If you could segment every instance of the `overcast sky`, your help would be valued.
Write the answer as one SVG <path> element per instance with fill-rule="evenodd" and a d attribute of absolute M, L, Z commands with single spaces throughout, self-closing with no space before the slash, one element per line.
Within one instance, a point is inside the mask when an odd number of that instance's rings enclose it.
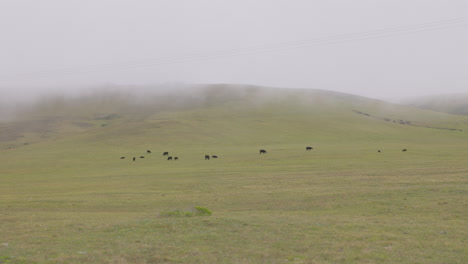
<path fill-rule="evenodd" d="M 219 0 L 0 0 L 0 92 L 3 99 L 20 94 L 34 94 L 47 89 L 69 89 L 84 86 L 108 84 L 135 85 L 169 83 L 239 83 L 291 88 L 311 88 L 331 90 L 379 98 L 468 92 L 468 0 Z"/>

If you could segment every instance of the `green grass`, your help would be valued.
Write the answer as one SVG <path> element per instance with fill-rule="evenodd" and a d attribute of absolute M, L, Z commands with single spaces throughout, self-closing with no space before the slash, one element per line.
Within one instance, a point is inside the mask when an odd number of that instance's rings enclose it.
<path fill-rule="evenodd" d="M 54 136 L 26 145 L 4 141 L 4 146 L 16 146 L 0 150 L 0 263 L 435 263 L 467 263 L 467 180 L 468 132 L 402 125 L 384 121 L 380 117 L 399 118 L 430 126 L 445 124 L 466 130 L 466 118 L 383 104 L 378 102 L 318 93 L 314 104 L 305 103 L 294 98 L 264 100 L 261 104 L 250 104 L 248 100 L 234 100 L 182 109 L 146 113 L 142 118 L 130 117 L 118 112 L 121 118 L 109 120 L 105 128 L 99 125 L 71 133 L 71 123 L 63 120 Z M 164 150 L 179 157 L 179 161 L 168 161 L 161 155 Z M 352 112 L 356 107 L 374 117 L 363 116 Z M 204 160 L 204 154 L 219 155 L 218 159 Z M 198 208 L 207 209 L 206 215 L 195 216 Z M 260 147 L 268 150 L 267 155 L 258 155 Z M 141 155 L 146 157 L 133 162 L 130 158 Z M 312 151 L 304 151 L 307 145 L 315 147 Z M 101 120 L 87 119 L 100 125 Z M 144 153 L 151 148 L 152 154 Z"/>

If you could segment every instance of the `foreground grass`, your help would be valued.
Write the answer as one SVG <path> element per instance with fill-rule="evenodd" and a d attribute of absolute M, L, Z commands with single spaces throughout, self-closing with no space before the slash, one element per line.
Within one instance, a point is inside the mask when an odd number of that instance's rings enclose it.
<path fill-rule="evenodd" d="M 45 149 L 40 146 L 2 152 L 2 183 L 0 187 L 0 263 L 466 263 L 467 177 L 467 146 L 438 145 L 436 152 L 433 145 L 412 145 L 408 153 L 402 153 L 397 145 L 390 145 L 379 155 L 372 146 L 359 144 L 327 145 L 308 153 L 294 144 L 271 145 L 267 155 L 260 155 L 249 146 L 231 146 L 227 152 L 225 147 L 207 146 L 210 151 L 219 155 L 220 159 L 206 161 L 196 147 L 186 150 L 179 161 L 167 162 L 158 152 L 136 161 L 118 159 L 120 150 L 97 145 L 82 145 L 68 150 L 66 142 L 52 143 L 46 148 L 51 152 L 38 155 Z M 189 210 L 195 206 L 207 208 L 213 212 L 211 216 L 179 217 L 166 213 Z"/>

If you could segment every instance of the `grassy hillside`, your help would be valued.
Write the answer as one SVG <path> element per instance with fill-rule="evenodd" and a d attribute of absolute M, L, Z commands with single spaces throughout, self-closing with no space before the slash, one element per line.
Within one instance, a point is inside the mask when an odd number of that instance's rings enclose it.
<path fill-rule="evenodd" d="M 297 90 L 265 88 L 245 86 L 212 85 L 191 88 L 179 91 L 153 93 L 143 90 L 130 93 L 113 92 L 97 93 L 75 98 L 53 97 L 42 100 L 19 113 L 17 120 L 0 124 L 0 148 L 10 148 L 79 135 L 85 136 L 93 143 L 101 136 L 112 146 L 114 140 L 130 146 L 137 144 L 175 144 L 171 140 L 186 144 L 234 142 L 245 144 L 294 141 L 298 143 L 329 142 L 370 139 L 383 140 L 398 139 L 402 134 L 413 133 L 420 134 L 419 130 L 407 128 L 427 128 L 460 132 L 468 127 L 467 118 L 417 109 L 351 95 L 317 90 Z M 268 133 L 272 138 L 263 136 Z"/>
<path fill-rule="evenodd" d="M 16 121 L 1 124 L 0 177 L 0 263 L 466 263 L 467 178 L 468 136 L 468 118 L 396 105 L 351 95 L 315 90 L 295 90 L 237 86 L 216 85 L 175 92 L 128 94 L 93 94 L 85 97 L 48 99 L 21 113 Z M 166 150 L 179 161 L 168 161 L 162 154 Z M 207 208 L 212 214 L 204 214 L 195 207 Z M 217 159 L 204 160 L 206 154 L 217 155 Z M 306 151 L 305 146 L 312 146 L 314 150 Z M 260 156 L 259 149 L 269 152 Z"/>
<path fill-rule="evenodd" d="M 446 94 L 448 95 L 428 96 L 430 97 L 415 98 L 405 101 L 405 104 L 410 105 L 421 108 L 435 111 L 448 113 L 462 115 L 468 115 L 468 94 Z"/>

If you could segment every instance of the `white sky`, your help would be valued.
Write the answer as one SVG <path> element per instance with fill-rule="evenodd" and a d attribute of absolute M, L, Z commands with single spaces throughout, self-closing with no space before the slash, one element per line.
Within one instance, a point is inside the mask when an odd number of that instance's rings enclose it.
<path fill-rule="evenodd" d="M 379 98 L 387 98 L 444 93 L 468 93 L 468 0 L 230 0 L 7 0 L 0 0 L 0 97 L 4 99 L 13 96 L 34 94 L 50 89 L 108 84 L 211 83 L 239 83 L 291 88 L 311 88 L 332 90 Z"/>

